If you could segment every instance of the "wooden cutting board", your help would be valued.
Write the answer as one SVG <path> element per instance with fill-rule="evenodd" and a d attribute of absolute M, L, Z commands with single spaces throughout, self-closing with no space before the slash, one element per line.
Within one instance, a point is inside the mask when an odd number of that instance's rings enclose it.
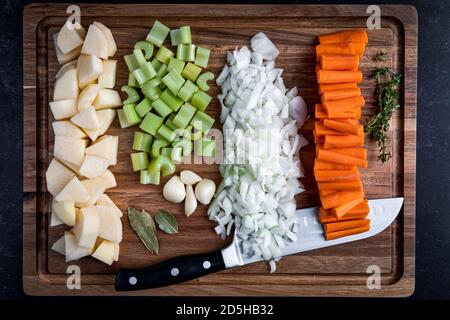
<path fill-rule="evenodd" d="M 416 106 L 417 34 L 417 14 L 413 6 L 381 6 L 381 29 L 368 30 L 369 40 L 366 55 L 360 60 L 364 76 L 362 90 L 367 102 L 362 117 L 371 116 L 376 109 L 374 94 L 375 82 L 369 78 L 375 65 L 370 57 L 381 50 L 390 54 L 386 65 L 404 74 L 404 84 L 401 89 L 404 106 L 394 115 L 388 142 L 395 157 L 384 166 L 376 162 L 377 146 L 367 138 L 370 167 L 362 172 L 365 190 L 369 198 L 405 196 L 405 204 L 396 221 L 382 233 L 361 241 L 285 257 L 278 264 L 277 272 L 270 275 L 266 263 L 258 263 L 215 274 L 178 285 L 139 292 L 117 293 L 113 289 L 114 272 L 120 267 L 143 267 L 177 255 L 211 251 L 227 245 L 213 231 L 214 222 L 208 221 L 204 205 L 189 219 L 184 216 L 182 205 L 170 204 L 161 197 L 161 186 L 144 186 L 139 184 L 137 175 L 132 172 L 129 157 L 134 128 L 121 130 L 116 120 L 108 133 L 120 137 L 118 165 L 112 168 L 119 185 L 108 193 L 123 211 L 130 205 L 152 212 L 162 208 L 172 211 L 178 218 L 181 231 L 176 235 L 160 234 L 161 253 L 157 256 L 149 254 L 130 228 L 126 217 L 122 218 L 124 235 L 119 262 L 109 267 L 89 257 L 70 263 L 81 267 L 81 290 L 66 289 L 67 265 L 62 257 L 49 249 L 52 243 L 63 234 L 64 226 L 49 228 L 51 196 L 46 192 L 45 172 L 53 152 L 52 116 L 48 104 L 52 96 L 54 79 L 58 68 L 52 38 L 67 18 L 65 5 L 32 4 L 24 9 L 24 155 L 23 224 L 23 283 L 25 292 L 31 295 L 133 295 L 318 296 L 408 296 L 414 291 L 415 235 Z M 338 30 L 366 27 L 367 6 L 244 5 L 95 5 L 81 5 L 81 22 L 85 27 L 93 21 L 100 21 L 112 29 L 118 48 L 115 58 L 119 60 L 117 88 L 127 82 L 127 71 L 122 56 L 130 52 L 135 42 L 144 39 L 156 18 L 171 27 L 190 25 L 195 43 L 212 49 L 209 69 L 217 76 L 225 61 L 225 51 L 248 44 L 252 35 L 263 30 L 281 51 L 276 65 L 285 69 L 283 76 L 287 87 L 297 86 L 312 112 L 314 105 L 318 100 L 315 72 L 314 44 L 317 35 Z M 319 205 L 317 190 L 312 174 L 314 147 L 312 143 L 300 152 L 307 176 L 302 181 L 308 190 L 297 197 L 298 208 Z M 176 169 L 191 168 L 204 177 L 221 181 L 217 165 L 183 165 Z M 369 266 L 378 266 L 381 271 L 381 289 L 369 290 L 366 285 Z M 308 140 L 312 141 L 312 119 L 301 130 Z M 209 108 L 209 113 L 218 118 L 220 104 L 214 99 Z M 211 92 L 215 96 L 219 89 L 213 85 Z"/>

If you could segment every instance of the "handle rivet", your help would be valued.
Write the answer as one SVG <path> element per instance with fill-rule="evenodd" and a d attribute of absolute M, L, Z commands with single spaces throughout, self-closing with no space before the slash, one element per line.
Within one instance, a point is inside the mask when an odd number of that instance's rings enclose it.
<path fill-rule="evenodd" d="M 135 277 L 130 277 L 129 280 L 129 284 L 134 285 L 137 283 L 137 278 Z"/>
<path fill-rule="evenodd" d="M 209 269 L 211 267 L 211 263 L 208 261 L 204 261 L 203 264 L 203 268 L 205 269 Z"/>
<path fill-rule="evenodd" d="M 170 272 L 172 276 L 178 276 L 179 272 L 179 269 L 177 268 L 172 268 Z"/>

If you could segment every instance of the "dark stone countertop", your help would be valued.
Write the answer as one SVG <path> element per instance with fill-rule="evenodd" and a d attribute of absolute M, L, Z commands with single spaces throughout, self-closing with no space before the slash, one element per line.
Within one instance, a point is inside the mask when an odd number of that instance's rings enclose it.
<path fill-rule="evenodd" d="M 416 268 L 416 290 L 411 299 L 450 299 L 450 174 L 449 170 L 450 158 L 450 37 L 447 33 L 450 29 L 450 2 L 445 0 L 425 1 L 398 1 L 394 4 L 411 4 L 417 8 L 419 20 L 418 86 L 417 151 L 417 207 Z M 22 149 L 23 145 L 22 104 L 22 10 L 27 1 L 4 0 L 0 4 L 0 56 L 3 62 L 0 66 L 0 88 L 1 92 L 0 123 L 1 132 L 0 175 L 0 299 L 27 299 L 23 293 L 21 280 L 22 230 Z M 389 1 L 349 1 L 308 1 L 312 4 L 339 3 L 394 3 Z M 269 3 L 265 1 L 250 1 L 254 3 Z"/>

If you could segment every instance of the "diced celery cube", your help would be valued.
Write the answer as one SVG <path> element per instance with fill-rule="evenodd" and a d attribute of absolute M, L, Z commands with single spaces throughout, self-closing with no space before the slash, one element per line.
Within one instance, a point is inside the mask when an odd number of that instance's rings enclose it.
<path fill-rule="evenodd" d="M 136 131 L 134 135 L 133 144 L 132 149 L 138 151 L 150 152 L 151 150 L 152 136 L 146 133 L 142 132 Z"/>
<path fill-rule="evenodd" d="M 163 101 L 162 102 L 161 98 L 159 98 L 151 103 L 154 109 L 160 116 L 164 118 L 171 113 L 172 113 L 172 109 Z"/>
<path fill-rule="evenodd" d="M 124 105 L 133 104 L 139 101 L 139 95 L 135 88 L 134 88 L 130 86 L 122 86 L 121 89 L 121 91 L 126 93 L 127 95 L 127 99 L 123 101 L 123 103 Z"/>
<path fill-rule="evenodd" d="M 184 61 L 190 62 L 194 62 L 195 60 L 195 56 L 196 46 L 192 44 L 179 44 L 177 47 L 177 59 Z"/>
<path fill-rule="evenodd" d="M 160 172 L 157 172 L 151 173 L 147 170 L 141 170 L 140 173 L 140 184 L 150 184 L 159 185 L 160 181 Z"/>
<path fill-rule="evenodd" d="M 203 133 L 206 133 L 213 125 L 215 120 L 211 117 L 205 113 L 201 111 L 198 111 L 195 115 L 190 123 L 192 126 Z"/>
<path fill-rule="evenodd" d="M 137 81 L 131 72 L 130 74 L 129 72 L 128 82 L 128 86 L 135 87 L 140 87 L 139 83 Z"/>
<path fill-rule="evenodd" d="M 172 110 L 176 112 L 181 106 L 183 104 L 183 100 L 176 96 L 175 96 L 168 88 L 164 90 L 160 96 L 160 99 L 166 103 Z"/>
<path fill-rule="evenodd" d="M 196 112 L 196 108 L 191 105 L 191 104 L 186 102 L 180 109 L 173 119 L 173 123 L 179 128 L 185 128 L 189 123 L 194 116 Z"/>
<path fill-rule="evenodd" d="M 191 35 L 191 31 L 189 26 L 183 26 L 178 29 L 172 30 L 170 32 L 171 42 L 172 46 L 176 46 L 180 44 L 189 44 L 192 42 Z"/>
<path fill-rule="evenodd" d="M 157 172 L 161 172 L 162 176 L 166 176 L 171 174 L 175 172 L 176 168 L 175 164 L 173 162 L 170 158 L 160 155 L 159 157 L 153 158 L 148 167 L 148 171 L 151 173 Z"/>
<path fill-rule="evenodd" d="M 132 165 L 133 171 L 137 171 L 145 169 L 148 167 L 148 156 L 146 152 L 141 152 L 137 153 L 132 153 L 131 156 Z"/>
<path fill-rule="evenodd" d="M 170 147 L 165 147 L 161 149 L 161 155 L 162 155 L 166 157 L 171 158 L 172 148 Z"/>
<path fill-rule="evenodd" d="M 170 142 L 173 141 L 176 135 L 175 132 L 165 125 L 164 124 L 158 129 L 157 133 L 166 140 Z"/>
<path fill-rule="evenodd" d="M 161 64 L 161 66 L 157 72 L 156 77 L 159 79 L 163 78 L 167 73 L 168 72 L 168 68 L 167 66 L 163 64 L 162 66 Z"/>
<path fill-rule="evenodd" d="M 156 72 L 157 70 L 158 72 L 159 68 L 163 65 L 163 63 L 159 61 L 156 57 L 157 56 L 155 56 L 152 61 L 153 62 L 151 62 Z"/>
<path fill-rule="evenodd" d="M 174 29 L 170 31 L 170 35 L 171 43 L 172 46 L 176 46 L 182 43 L 181 38 L 180 30 L 178 29 Z"/>
<path fill-rule="evenodd" d="M 139 68 L 139 67 L 147 62 L 141 50 L 134 50 L 132 54 L 124 56 L 124 59 L 129 70 L 131 72 Z"/>
<path fill-rule="evenodd" d="M 197 78 L 201 72 L 202 69 L 194 64 L 189 62 L 189 64 L 188 62 L 183 70 L 182 75 L 182 76 L 189 80 L 193 82 L 195 82 Z"/>
<path fill-rule="evenodd" d="M 139 127 L 139 128 L 148 133 L 154 136 L 159 128 L 163 123 L 163 118 L 156 115 L 150 112 L 148 112 L 145 116 L 142 122 Z"/>
<path fill-rule="evenodd" d="M 193 105 L 198 109 L 201 111 L 205 111 L 207 107 L 212 99 L 212 97 L 210 96 L 205 92 L 201 90 L 198 90 L 193 96 L 190 102 Z"/>
<path fill-rule="evenodd" d="M 156 87 L 160 85 L 161 83 L 161 79 L 156 77 L 150 80 L 143 84 L 145 85 L 142 86 L 152 87 Z"/>
<path fill-rule="evenodd" d="M 141 85 L 148 81 L 156 76 L 156 72 L 151 62 L 147 62 L 144 64 L 139 68 L 133 71 L 133 74 L 136 79 L 140 85 Z"/>
<path fill-rule="evenodd" d="M 198 66 L 203 67 L 201 68 L 206 68 L 208 64 L 210 54 L 210 50 L 206 48 L 201 47 L 197 47 L 197 49 L 194 63 Z"/>
<path fill-rule="evenodd" d="M 123 109 L 119 109 L 118 108 L 117 113 L 119 119 L 120 127 L 123 128 L 127 128 L 132 126 L 136 124 L 137 123 L 128 123 L 127 119 L 126 118 L 125 113 Z"/>
<path fill-rule="evenodd" d="M 150 59 L 153 54 L 154 48 L 153 44 L 151 42 L 145 41 L 139 41 L 134 45 L 134 49 L 139 49 L 144 51 L 145 53 L 145 59 L 148 60 Z"/>
<path fill-rule="evenodd" d="M 156 59 L 164 64 L 168 65 L 170 61 L 170 58 L 174 56 L 175 55 L 172 51 L 167 48 L 163 46 L 161 46 L 156 54 Z"/>
<path fill-rule="evenodd" d="M 184 102 L 189 101 L 195 92 L 197 92 L 198 88 L 196 85 L 189 80 L 186 80 L 184 84 L 181 88 L 178 93 L 178 95 Z"/>
<path fill-rule="evenodd" d="M 196 83 L 201 90 L 205 91 L 205 92 L 209 90 L 209 86 L 207 82 L 214 79 L 214 74 L 211 72 L 206 72 L 204 73 L 199 75 L 196 81 Z"/>
<path fill-rule="evenodd" d="M 178 92 L 183 85 L 185 81 L 182 76 L 173 70 L 172 69 L 163 79 L 162 77 L 162 81 L 167 87 L 175 96 Z"/>
<path fill-rule="evenodd" d="M 173 119 L 175 115 L 176 114 L 171 114 L 171 116 L 165 121 L 165 125 L 171 129 L 174 130 L 178 129 L 176 125 L 173 123 Z"/>
<path fill-rule="evenodd" d="M 147 62 L 144 55 L 140 49 L 134 49 L 133 51 L 133 55 L 134 55 L 136 60 L 139 64 L 141 66 Z"/>
<path fill-rule="evenodd" d="M 161 148 L 166 147 L 169 145 L 169 142 L 166 140 L 162 138 L 157 138 L 153 143 L 151 149 L 151 156 L 154 157 L 158 157 L 161 153 Z"/>
<path fill-rule="evenodd" d="M 170 29 L 166 26 L 160 22 L 156 20 L 153 25 L 149 33 L 146 38 L 146 40 L 150 42 L 159 47 L 161 46 L 169 33 Z"/>
<path fill-rule="evenodd" d="M 154 86 L 154 82 L 153 84 L 151 81 L 147 81 L 149 82 L 144 83 L 141 88 L 143 95 L 153 101 L 159 98 L 161 94 L 161 90 L 158 86 Z"/>
<path fill-rule="evenodd" d="M 135 109 L 135 104 L 129 104 L 123 106 L 123 109 L 126 120 L 129 124 L 133 124 L 133 125 L 138 123 L 142 120 L 140 116 L 138 114 Z"/>
<path fill-rule="evenodd" d="M 168 66 L 168 72 L 172 71 L 173 70 L 178 73 L 181 74 L 182 70 L 183 71 L 185 64 L 186 63 L 182 61 L 175 58 L 171 57 Z"/>
<path fill-rule="evenodd" d="M 146 113 L 150 111 L 152 108 L 151 102 L 148 98 L 144 98 L 136 107 L 136 112 L 140 115 L 138 116 L 144 117 Z"/>

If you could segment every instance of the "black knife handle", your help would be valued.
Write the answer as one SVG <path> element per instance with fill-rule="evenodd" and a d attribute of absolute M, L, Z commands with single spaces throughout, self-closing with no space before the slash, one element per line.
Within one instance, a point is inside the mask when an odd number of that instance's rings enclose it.
<path fill-rule="evenodd" d="M 190 280 L 226 269 L 223 259 L 221 251 L 219 250 L 211 253 L 192 255 L 181 256 L 173 258 L 152 266 L 140 269 L 119 269 L 116 275 L 115 282 L 115 289 L 118 291 L 127 291 L 147 289 L 160 287 L 174 284 Z"/>

